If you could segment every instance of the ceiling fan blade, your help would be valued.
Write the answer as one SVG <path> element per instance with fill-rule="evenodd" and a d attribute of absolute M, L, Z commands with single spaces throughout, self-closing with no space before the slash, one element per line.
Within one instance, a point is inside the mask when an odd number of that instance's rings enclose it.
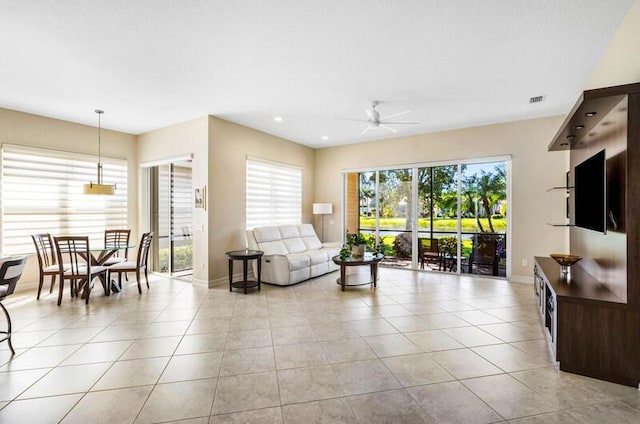
<path fill-rule="evenodd" d="M 367 122 L 369 121 L 361 119 L 345 118 L 334 118 L 337 120 L 349 121 L 360 122 Z"/>
<path fill-rule="evenodd" d="M 393 114 L 384 116 L 379 119 L 384 120 L 391 118 L 397 117 L 411 112 L 410 110 L 407 110 Z"/>
<path fill-rule="evenodd" d="M 401 124 L 420 124 L 420 122 L 414 121 L 382 121 L 379 123 L 384 124 L 392 125 Z"/>
<path fill-rule="evenodd" d="M 371 128 L 368 125 L 360 134 L 361 136 L 366 134 Z"/>
<path fill-rule="evenodd" d="M 381 127 L 382 127 L 394 133 L 395 133 L 398 131 L 388 126 L 381 123 L 380 126 Z"/>

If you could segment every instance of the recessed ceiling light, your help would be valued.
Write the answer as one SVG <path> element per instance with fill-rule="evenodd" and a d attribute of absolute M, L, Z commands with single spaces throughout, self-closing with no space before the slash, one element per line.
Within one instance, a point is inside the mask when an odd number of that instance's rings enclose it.
<path fill-rule="evenodd" d="M 284 119 L 280 116 L 277 116 L 272 119 L 276 122 L 282 122 L 283 120 Z"/>
<path fill-rule="evenodd" d="M 559 144 L 562 146 L 568 146 L 568 143 L 564 142 L 564 143 Z"/>
<path fill-rule="evenodd" d="M 325 135 L 326 136 L 322 136 L 322 140 L 328 140 L 329 138 L 329 137 Z"/>
<path fill-rule="evenodd" d="M 575 135 L 568 135 L 567 134 L 566 139 L 571 140 L 575 138 Z"/>
<path fill-rule="evenodd" d="M 577 125 L 573 127 L 577 130 L 583 129 L 584 127 L 584 125 L 580 124 Z"/>
<path fill-rule="evenodd" d="M 592 117 L 596 115 L 598 113 L 594 111 L 590 112 L 586 112 L 585 115 L 584 113 L 585 117 Z"/>

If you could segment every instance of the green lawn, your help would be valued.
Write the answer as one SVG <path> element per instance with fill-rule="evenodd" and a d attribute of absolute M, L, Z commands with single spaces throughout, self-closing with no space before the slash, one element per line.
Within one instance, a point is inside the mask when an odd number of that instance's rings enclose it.
<path fill-rule="evenodd" d="M 380 230 L 405 230 L 406 218 L 380 218 Z M 446 231 L 453 232 L 457 230 L 457 219 L 434 219 L 434 231 Z M 474 232 L 479 231 L 475 218 L 463 218 L 461 221 L 462 227 L 461 232 Z M 372 217 L 366 217 L 360 216 L 360 227 L 363 229 L 375 229 L 375 219 Z M 506 232 L 506 227 L 507 223 L 505 218 L 493 218 L 492 222 L 496 232 Z M 419 219 L 419 230 L 429 230 L 430 224 L 429 219 Z M 485 231 L 489 231 L 488 220 L 485 218 L 481 218 L 480 221 L 484 227 Z"/>
<path fill-rule="evenodd" d="M 192 246 L 190 243 L 189 245 L 174 247 L 174 268 L 177 270 L 192 269 Z M 159 258 L 160 272 L 168 272 L 169 266 L 169 248 L 159 249 Z"/>
<path fill-rule="evenodd" d="M 387 252 L 384 254 L 394 256 L 393 244 L 394 240 L 395 240 L 395 236 L 386 236 L 382 235 L 382 242 L 386 247 L 385 251 Z M 472 240 L 468 239 L 463 239 L 461 248 L 462 252 L 462 256 L 468 258 L 470 254 L 472 247 Z"/>

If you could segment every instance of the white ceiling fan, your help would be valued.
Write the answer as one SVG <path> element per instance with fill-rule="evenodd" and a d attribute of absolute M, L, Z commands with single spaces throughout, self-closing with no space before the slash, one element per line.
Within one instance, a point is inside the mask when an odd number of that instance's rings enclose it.
<path fill-rule="evenodd" d="M 373 101 L 371 107 L 365 109 L 367 116 L 367 120 L 359 119 L 355 119 L 341 118 L 339 119 L 360 122 L 364 122 L 368 124 L 366 128 L 362 131 L 360 135 L 364 135 L 370 130 L 374 130 L 382 128 L 394 133 L 398 131 L 388 125 L 417 124 L 420 122 L 412 121 L 390 121 L 389 119 L 395 118 L 397 117 L 411 112 L 407 110 L 389 115 L 381 116 L 377 108 L 379 104 L 379 101 Z"/>

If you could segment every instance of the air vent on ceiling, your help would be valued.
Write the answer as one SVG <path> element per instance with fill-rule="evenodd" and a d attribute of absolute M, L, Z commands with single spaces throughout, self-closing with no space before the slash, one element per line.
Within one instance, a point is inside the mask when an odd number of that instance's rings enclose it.
<path fill-rule="evenodd" d="M 535 96 L 530 98 L 529 103 L 538 103 L 543 101 L 543 96 Z"/>

